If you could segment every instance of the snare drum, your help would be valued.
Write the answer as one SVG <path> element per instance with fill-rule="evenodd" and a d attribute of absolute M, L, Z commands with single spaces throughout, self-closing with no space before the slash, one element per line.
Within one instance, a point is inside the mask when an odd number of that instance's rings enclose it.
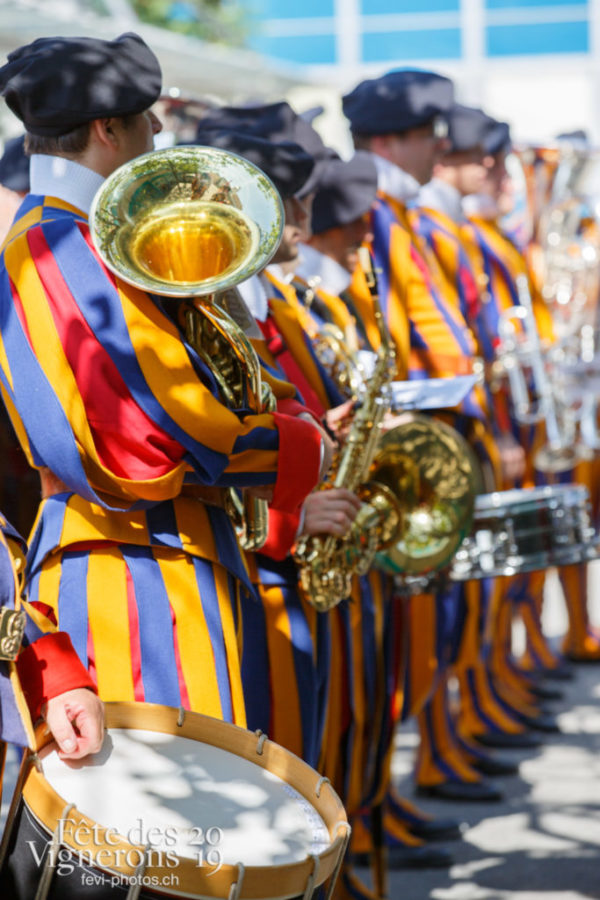
<path fill-rule="evenodd" d="M 83 762 L 65 764 L 49 745 L 25 761 L 4 838 L 0 890 L 3 900 L 28 900 L 120 897 L 261 898 L 311 897 L 318 887 L 328 882 L 330 896 L 347 844 L 350 830 L 342 804 L 330 785 L 303 761 L 265 737 L 202 715 L 150 704 L 108 703 L 106 707 L 108 732 L 101 752 Z"/>
<path fill-rule="evenodd" d="M 456 581 L 517 574 L 557 566 L 580 563 L 598 557 L 598 539 L 591 523 L 589 493 L 585 486 L 577 484 L 565 484 L 523 489 L 517 489 L 480 495 L 475 499 L 474 533 L 463 542 L 453 561 L 450 577 Z"/>

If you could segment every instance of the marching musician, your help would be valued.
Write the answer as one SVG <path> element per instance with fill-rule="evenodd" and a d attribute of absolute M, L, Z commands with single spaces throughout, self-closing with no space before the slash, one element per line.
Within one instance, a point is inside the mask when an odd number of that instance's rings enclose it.
<path fill-rule="evenodd" d="M 321 769 L 332 777 L 351 815 L 369 806 L 387 783 L 390 742 L 393 732 L 390 716 L 398 701 L 380 688 L 397 682 L 402 666 L 398 615 L 402 615 L 401 604 L 390 604 L 392 581 L 374 570 L 369 576 L 356 581 L 348 611 L 344 605 L 333 610 L 332 638 L 333 642 L 330 697 Z M 325 260 L 327 256 L 303 244 L 299 266 L 294 267 L 291 285 L 275 266 L 268 266 L 267 276 L 271 295 L 261 314 L 252 295 L 247 300 L 263 320 L 266 310 L 271 348 L 277 344 L 276 357 L 285 366 L 291 354 L 305 373 L 312 371 L 306 360 L 306 338 L 289 329 L 293 311 L 301 302 L 301 320 L 307 334 L 318 337 L 319 326 L 326 320 L 339 326 L 348 334 L 349 312 L 335 294 L 348 284 L 356 264 L 356 250 L 369 227 L 365 219 L 375 196 L 377 185 L 376 171 L 369 154 L 359 153 L 350 161 L 331 159 L 322 167 L 313 204 L 313 225 L 317 232 L 311 241 L 337 246 L 337 257 L 333 251 L 315 280 L 310 275 L 311 258 Z M 386 812 L 389 864 L 395 867 L 410 866 L 447 865 L 452 861 L 447 851 L 422 845 L 422 839 L 457 836 L 457 823 L 430 821 L 413 808 L 399 807 L 399 798 L 394 798 L 395 815 Z M 243 115 L 245 127 L 267 131 L 283 103 L 264 110 L 223 110 L 223 116 L 233 121 Z M 372 846 L 363 824 L 370 825 L 368 815 L 355 818 L 355 833 L 361 837 L 353 845 L 354 851 L 365 858 Z M 306 135 L 306 125 L 297 124 L 286 133 L 279 121 L 277 136 L 297 137 L 314 153 L 317 137 Z M 349 703 L 353 724 L 344 726 L 337 717 Z M 339 664 L 345 657 L 344 646 L 351 648 L 350 669 L 345 675 Z M 346 867 L 342 880 L 352 883 L 353 893 L 360 889 L 353 873 Z M 302 255 L 306 258 L 307 283 L 297 272 L 303 265 Z M 219 122 L 219 111 L 211 112 L 211 122 Z M 327 271 L 331 278 L 317 285 Z M 369 674 L 370 670 L 380 672 L 375 680 Z M 311 386 L 323 391 L 318 382 L 311 381 Z M 305 394 L 306 381 L 298 385 Z M 205 131 L 201 128 L 200 137 L 205 140 Z M 343 260 L 347 268 L 343 269 L 338 260 Z M 289 107 L 284 116 L 290 119 Z"/>
<path fill-rule="evenodd" d="M 249 728 L 264 730 L 270 737 L 314 766 L 318 763 L 324 727 L 329 665 L 329 616 L 320 614 L 299 594 L 297 569 L 289 553 L 299 535 L 326 532 L 343 536 L 352 524 L 360 504 L 350 491 L 338 489 L 311 493 L 294 516 L 270 508 L 267 541 L 258 553 L 246 553 L 249 571 L 260 598 L 241 599 L 242 646 L 242 677 Z M 294 384 L 299 412 L 320 421 L 328 409 L 340 405 L 343 399 L 320 365 L 301 326 L 295 307 L 275 294 L 270 277 L 263 271 L 237 286 L 250 320 L 246 331 L 265 366 L 277 377 Z M 299 237 L 304 235 L 314 181 L 311 172 L 302 164 L 308 153 L 295 143 L 266 140 L 252 133 L 204 126 L 201 121 L 198 133 L 199 142 L 235 152 L 258 165 L 273 181 L 283 200 L 285 219 L 283 237 L 272 261 L 274 265 L 288 262 L 297 255 Z M 253 124 L 261 115 L 260 107 L 246 112 L 246 120 L 254 114 Z"/>
<path fill-rule="evenodd" d="M 453 104 L 453 87 L 450 80 L 432 72 L 403 70 L 390 72 L 380 78 L 363 81 L 342 99 L 356 148 L 370 150 L 378 169 L 379 191 L 371 222 L 373 255 L 378 269 L 383 311 L 396 344 L 398 377 L 448 377 L 472 372 L 476 342 L 453 293 L 444 294 L 444 282 L 438 270 L 429 268 L 425 252 L 410 220 L 408 206 L 417 196 L 421 185 L 430 181 L 434 164 L 446 148 L 446 127 L 443 117 Z M 410 643 L 411 678 L 407 680 L 404 702 L 404 714 L 418 713 L 421 737 L 417 767 L 418 791 L 446 799 L 471 800 L 496 800 L 501 796 L 499 789 L 486 781 L 469 762 L 448 728 L 446 678 L 448 657 L 454 655 L 461 640 L 463 616 L 458 616 L 460 592 L 455 587 L 448 594 L 414 598 L 414 640 Z M 472 431 L 485 429 L 485 413 L 473 391 L 462 403 L 457 424 Z M 354 280 L 352 298 L 364 321 L 369 321 L 368 302 L 363 286 Z"/>
<path fill-rule="evenodd" d="M 486 137 L 486 176 L 477 193 L 464 199 L 469 221 L 464 230 L 469 237 L 472 256 L 485 268 L 487 304 L 497 315 L 509 306 L 520 304 L 516 278 L 524 275 L 528 281 L 537 328 L 543 342 L 549 346 L 554 340 L 552 317 L 545 302 L 540 298 L 535 269 L 529 266 L 534 260 L 535 246 L 526 256 L 502 226 L 510 180 L 506 168 L 506 158 L 511 149 L 510 131 L 506 123 L 493 121 Z M 588 601 L 587 565 L 561 566 L 559 570 L 568 612 L 568 629 L 563 642 L 562 652 L 573 661 L 597 661 L 600 657 L 600 645 L 589 620 Z M 541 631 L 541 611 L 543 600 L 544 572 L 530 574 L 526 590 L 520 592 L 518 600 L 527 631 L 529 665 L 556 677 L 569 675 L 564 663 L 550 648 Z M 573 469 L 562 473 L 559 479 L 585 483 L 595 498 L 595 463 L 584 459 Z M 518 431 L 528 442 L 530 464 L 524 480 L 529 485 L 544 479 L 544 474 L 534 472 L 532 466 L 533 452 L 540 440 L 546 439 L 538 428 L 533 436 L 521 427 Z"/>
<path fill-rule="evenodd" d="M 28 583 L 31 601 L 68 634 L 103 699 L 145 701 L 189 708 L 244 725 L 245 717 L 236 628 L 238 593 L 253 590 L 223 500 L 223 487 L 250 487 L 284 512 L 294 512 L 330 463 L 332 443 L 315 423 L 283 413 L 254 413 L 225 407 L 210 371 L 187 345 L 177 323 L 160 301 L 108 273 L 91 245 L 86 213 L 102 181 L 120 165 L 151 149 L 161 125 L 150 108 L 161 92 L 161 71 L 155 55 L 139 36 L 128 32 L 112 42 L 87 38 L 43 38 L 13 52 L 0 72 L 0 89 L 9 107 L 23 121 L 31 164 L 31 191 L 20 208 L 2 253 L 3 356 L 2 395 L 30 464 L 41 472 L 43 500 L 30 544 Z"/>
<path fill-rule="evenodd" d="M 421 190 L 413 217 L 416 229 L 449 285 L 457 286 L 460 305 L 477 341 L 479 352 L 492 367 L 486 351 L 497 344 L 489 332 L 489 325 L 493 318 L 490 306 L 482 290 L 482 267 L 475 266 L 464 232 L 466 219 L 462 211 L 462 197 L 478 191 L 486 176 L 485 161 L 485 138 L 494 121 L 481 110 L 456 104 L 446 113 L 449 147 L 434 167 L 434 178 Z M 536 740 L 526 733 L 526 724 L 537 724 L 538 712 L 530 697 L 515 695 L 491 667 L 490 641 L 494 647 L 505 642 L 498 626 L 507 606 L 507 582 L 503 579 L 481 579 L 465 585 L 469 603 L 482 603 L 481 629 L 468 628 L 455 662 L 455 669 L 461 689 L 461 708 L 459 716 L 459 729 L 469 757 L 476 756 L 478 767 L 490 774 L 513 774 L 516 768 L 513 764 L 499 760 L 477 758 L 480 753 L 469 738 L 473 735 L 492 746 L 528 746 Z M 512 434 L 512 424 L 505 406 L 500 403 L 505 395 L 488 390 L 487 397 L 492 413 L 488 447 L 491 438 L 498 447 L 502 470 L 498 466 L 496 488 L 504 487 L 503 479 L 519 479 L 524 472 L 525 453 Z"/>
<path fill-rule="evenodd" d="M 372 598 L 391 598 L 391 606 L 383 602 L 380 619 L 385 625 L 372 648 L 373 660 L 365 656 L 371 646 L 363 636 L 354 640 L 364 656 L 365 671 L 374 666 L 394 689 L 382 706 L 382 697 L 371 696 L 366 678 L 367 708 L 379 710 L 365 728 L 366 758 L 379 761 L 363 785 L 363 813 L 355 822 L 351 859 L 362 861 L 368 858 L 372 846 L 369 817 L 365 812 L 376 798 L 385 796 L 384 817 L 388 864 L 390 868 L 443 866 L 451 864 L 452 858 L 445 848 L 428 846 L 425 841 L 457 838 L 459 834 L 458 824 L 450 819 L 431 819 L 395 792 L 391 785 L 389 766 L 395 725 L 401 712 L 408 660 L 398 648 L 406 646 L 406 638 L 412 626 L 405 608 L 405 599 L 390 591 L 391 583 L 384 592 L 376 588 L 393 580 L 374 570 L 367 578 Z M 359 335 L 353 339 L 369 355 L 369 334 L 353 303 L 348 290 L 358 266 L 358 247 L 372 240 L 370 214 L 377 192 L 377 170 L 370 153 L 358 150 L 349 161 L 333 160 L 323 174 L 313 202 L 311 231 L 312 236 L 307 245 L 301 247 L 300 258 L 293 283 L 310 316 L 315 319 L 310 329 L 317 337 L 323 320 L 344 329 L 347 336 L 350 329 L 339 309 L 339 297 L 344 301 L 347 316 L 351 313 L 352 325 Z M 368 620 L 369 594 L 366 584 L 363 590 L 363 631 Z M 359 891 L 357 880 L 352 878 L 354 894 Z M 360 672 L 360 656 L 352 667 Z M 335 752 L 328 746 L 327 753 Z"/>
<path fill-rule="evenodd" d="M 80 758 L 98 750 L 103 738 L 103 708 L 92 680 L 73 649 L 68 634 L 58 632 L 52 623 L 28 605 L 24 591 L 26 543 L 4 515 L 0 514 L 0 748 L 3 742 L 24 746 L 35 746 L 32 726 L 43 716 L 58 745 L 61 756 L 66 759 Z M 32 495 L 27 478 L 27 466 L 22 472 L 21 453 L 4 409 L 1 416 L 3 484 L 2 495 L 4 508 L 10 508 L 12 518 L 23 528 L 33 524 Z M 25 154 L 23 136 L 7 141 L 0 162 L 0 241 L 9 230 L 15 214 L 29 188 L 29 161 Z M 0 785 L 4 755 L 0 750 Z"/>

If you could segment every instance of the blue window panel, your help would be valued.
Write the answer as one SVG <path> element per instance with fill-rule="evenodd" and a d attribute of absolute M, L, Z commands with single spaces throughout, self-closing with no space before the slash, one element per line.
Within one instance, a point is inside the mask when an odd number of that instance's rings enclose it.
<path fill-rule="evenodd" d="M 380 33 L 365 33 L 362 37 L 362 62 L 382 62 L 391 60 L 404 61 L 422 59 L 447 59 L 461 58 L 461 29 L 420 30 L 414 30 Z"/>
<path fill-rule="evenodd" d="M 566 6 L 588 6 L 586 0 L 485 0 L 485 8 L 490 9 L 504 9 L 509 8 L 511 9 L 520 8 Z"/>
<path fill-rule="evenodd" d="M 290 18 L 323 17 L 330 17 L 334 15 L 334 0 L 255 0 L 252 4 L 253 17 L 264 20 L 273 18 L 277 19 Z"/>
<path fill-rule="evenodd" d="M 280 37 L 256 36 L 250 41 L 250 48 L 268 57 L 290 63 L 311 65 L 334 64 L 336 60 L 336 48 L 334 35 L 313 35 L 309 36 L 284 36 Z"/>
<path fill-rule="evenodd" d="M 361 11 L 362 15 L 377 14 L 422 13 L 432 12 L 451 11 L 457 11 L 460 7 L 460 0 L 361 0 Z"/>
<path fill-rule="evenodd" d="M 508 55 L 574 53 L 588 52 L 588 22 L 561 22 L 503 26 L 491 26 L 486 29 L 486 48 L 488 56 L 503 56 Z"/>

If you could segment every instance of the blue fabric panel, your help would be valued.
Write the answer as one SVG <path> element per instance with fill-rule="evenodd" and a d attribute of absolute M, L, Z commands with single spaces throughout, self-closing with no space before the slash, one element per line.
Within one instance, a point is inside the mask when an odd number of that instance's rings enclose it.
<path fill-rule="evenodd" d="M 269 656 L 263 602 L 242 593 L 241 598 L 241 615 L 243 631 L 243 649 L 241 669 L 248 729 L 254 731 L 259 729 L 268 735 L 270 730 L 271 705 L 269 671 Z"/>
<path fill-rule="evenodd" d="M 137 608 L 141 662 L 141 672 L 145 701 L 176 707 L 181 706 L 181 699 L 173 636 L 173 624 L 170 604 L 160 569 L 149 548 L 123 544 L 121 550 L 132 579 Z"/>
<path fill-rule="evenodd" d="M 289 621 L 298 695 L 300 705 L 303 745 L 303 758 L 313 767 L 318 763 L 319 747 L 317 743 L 317 730 L 318 714 L 316 702 L 318 686 L 313 657 L 314 651 L 311 632 L 296 588 L 282 587 L 282 593 Z"/>
<path fill-rule="evenodd" d="M 73 551 L 64 553 L 62 559 L 58 604 L 58 626 L 60 630 L 68 632 L 74 648 L 86 669 L 88 668 L 87 640 L 88 636 L 87 580 L 89 552 L 85 551 Z"/>
<path fill-rule="evenodd" d="M 221 703 L 222 718 L 230 723 L 233 719 L 233 710 L 228 665 L 220 611 L 212 564 L 206 560 L 195 557 L 193 561 L 204 614 L 213 650 L 214 662 Z M 230 603 L 235 604 L 235 597 L 230 597 Z"/>

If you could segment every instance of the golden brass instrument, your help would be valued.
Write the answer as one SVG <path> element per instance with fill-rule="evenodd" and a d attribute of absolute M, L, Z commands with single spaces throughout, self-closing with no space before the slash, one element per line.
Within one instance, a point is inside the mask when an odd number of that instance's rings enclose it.
<path fill-rule="evenodd" d="M 321 612 L 331 609 L 349 595 L 353 574 L 366 574 L 377 552 L 394 540 L 401 523 L 401 512 L 393 490 L 370 479 L 366 482 L 379 438 L 379 426 L 387 408 L 381 396 L 391 377 L 395 353 L 376 298 L 375 278 L 373 274 L 370 285 L 374 299 L 374 308 L 382 339 L 374 369 L 360 403 L 353 416 L 350 431 L 332 467 L 326 487 L 345 488 L 355 493 L 364 501 L 349 534 L 343 538 L 328 534 L 302 536 L 296 545 L 294 557 L 299 569 L 299 580 L 307 600 Z M 366 272 L 372 271 L 368 257 L 364 264 Z"/>
<path fill-rule="evenodd" d="M 448 566 L 465 537 L 470 533 L 473 520 L 475 497 L 484 489 L 479 464 L 467 441 L 452 427 L 444 422 L 422 414 L 412 412 L 405 414 L 405 421 L 381 436 L 370 474 L 377 483 L 387 486 L 398 496 L 402 511 L 402 522 L 400 532 L 392 543 L 377 553 L 377 565 L 391 574 L 412 577 L 440 571 Z"/>
<path fill-rule="evenodd" d="M 395 498 L 395 513 L 400 513 L 399 525 L 394 522 L 384 540 L 368 532 L 370 525 L 367 514 L 356 519 L 354 531 L 359 533 L 362 544 L 369 547 L 379 541 L 374 560 L 371 552 L 363 556 L 364 565 L 353 570 L 363 575 L 373 562 L 389 573 L 400 576 L 403 584 L 415 576 L 429 575 L 447 566 L 472 526 L 475 496 L 483 490 L 480 467 L 468 443 L 455 429 L 443 422 L 417 413 L 405 413 L 403 422 L 383 434 L 380 428 L 382 415 L 393 405 L 393 397 L 387 396 L 391 375 L 384 379 L 381 355 L 390 352 L 391 340 L 372 286 L 372 292 L 382 343 L 373 371 L 364 372 L 356 355 L 347 350 L 339 329 L 331 328 L 321 329 L 313 342 L 317 356 L 345 395 L 351 387 L 355 397 L 367 397 L 367 407 L 377 405 L 378 419 L 368 433 L 369 444 L 363 450 L 371 462 L 367 474 L 362 472 L 359 479 L 375 485 L 381 496 L 386 488 L 386 504 Z M 355 488 L 343 472 L 335 486 Z M 344 467 L 353 472 L 352 448 Z M 323 569 L 324 564 L 315 551 L 314 563 Z M 358 539 L 352 534 L 348 543 L 357 547 Z M 347 570 L 353 562 L 353 554 L 348 552 Z"/>
<path fill-rule="evenodd" d="M 268 384 L 262 382 L 260 364 L 253 348 L 241 327 L 218 304 L 218 296 L 265 267 L 279 244 L 284 220 L 281 199 L 271 181 L 253 164 L 232 153 L 210 147 L 184 146 L 150 152 L 125 164 L 108 177 L 95 197 L 90 214 L 90 228 L 94 245 L 107 266 L 123 280 L 142 290 L 183 301 L 181 315 L 188 341 L 214 375 L 224 403 L 232 409 L 248 409 L 257 413 L 274 410 L 275 401 Z M 267 503 L 245 495 L 243 507 L 236 490 L 229 490 L 229 510 L 244 549 L 257 550 L 267 538 Z"/>

